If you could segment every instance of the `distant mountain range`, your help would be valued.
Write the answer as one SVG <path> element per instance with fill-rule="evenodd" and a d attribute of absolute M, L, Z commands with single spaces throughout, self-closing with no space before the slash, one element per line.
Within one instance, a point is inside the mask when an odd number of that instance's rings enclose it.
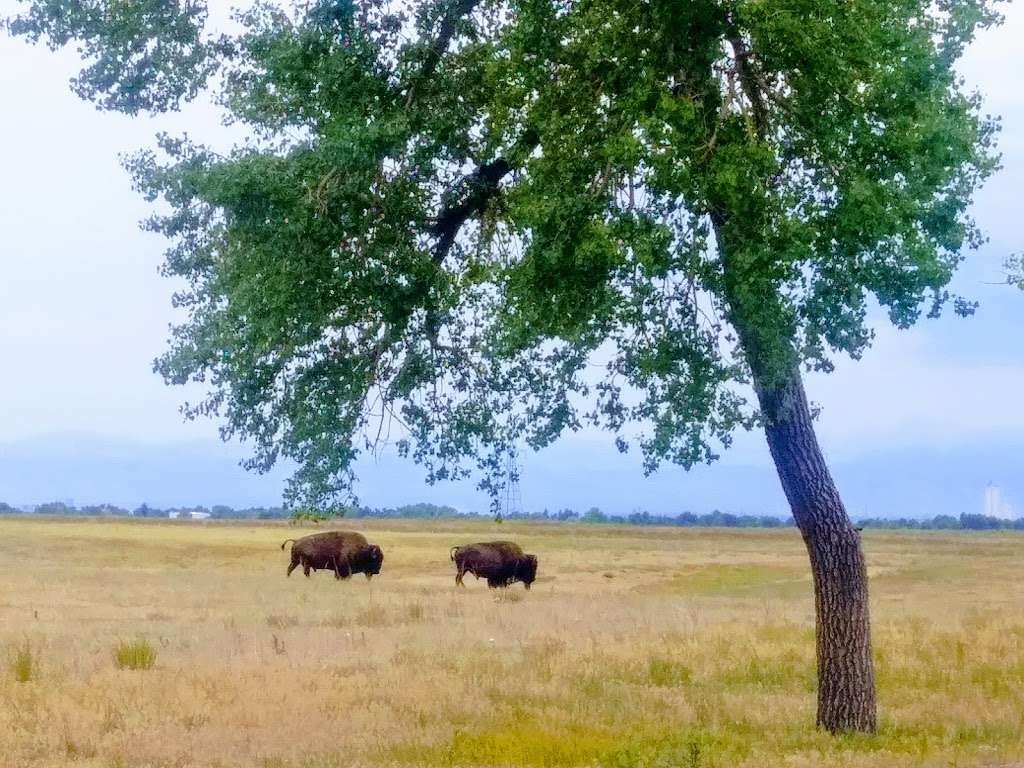
<path fill-rule="evenodd" d="M 144 502 L 161 507 L 224 504 L 241 507 L 278 504 L 288 471 L 286 466 L 264 476 L 246 472 L 238 465 L 245 448 L 217 443 L 144 444 L 86 435 L 60 435 L 0 445 L 0 501 L 16 505 L 67 500 L 79 505 L 108 502 L 131 508 Z M 610 443 L 570 438 L 539 454 L 524 455 L 520 463 L 522 504 L 525 511 L 598 508 L 618 516 L 645 509 L 654 514 L 705 513 L 717 510 L 738 514 L 788 516 L 788 508 L 768 459 L 751 451 L 690 472 L 669 466 L 645 479 L 637 455 L 620 455 Z M 852 517 L 928 517 L 983 512 L 984 488 L 993 481 L 1018 515 L 1024 515 L 1024 438 L 1019 442 L 940 448 L 903 449 L 834 460 L 831 465 Z M 489 500 L 469 483 L 426 486 L 420 468 L 387 452 L 378 460 L 364 459 L 359 466 L 359 500 L 370 506 L 394 506 L 422 501 L 452 506 L 463 511 L 486 511 Z"/>

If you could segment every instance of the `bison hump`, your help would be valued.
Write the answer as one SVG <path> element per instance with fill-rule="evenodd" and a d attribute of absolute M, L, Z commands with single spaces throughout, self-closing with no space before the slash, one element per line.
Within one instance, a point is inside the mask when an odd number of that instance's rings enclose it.
<path fill-rule="evenodd" d="M 520 557 L 525 554 L 519 545 L 513 542 L 507 541 L 495 541 L 493 542 L 488 542 L 484 545 L 500 553 L 506 557 Z"/>
<path fill-rule="evenodd" d="M 360 533 L 348 531 L 328 531 L 322 533 L 312 534 L 297 540 L 293 545 L 293 551 L 310 555 L 317 554 L 329 555 L 359 551 L 368 545 L 366 538 Z"/>

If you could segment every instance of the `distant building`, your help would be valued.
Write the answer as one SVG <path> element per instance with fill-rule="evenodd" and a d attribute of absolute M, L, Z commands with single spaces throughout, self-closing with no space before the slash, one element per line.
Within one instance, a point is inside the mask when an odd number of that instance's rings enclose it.
<path fill-rule="evenodd" d="M 172 510 L 168 512 L 168 518 L 173 519 L 182 519 L 203 520 L 211 518 L 211 514 L 207 512 L 198 510 Z"/>
<path fill-rule="evenodd" d="M 984 514 L 987 516 L 1002 519 L 1014 519 L 1015 515 L 1012 507 L 1003 497 L 1000 487 L 990 482 L 985 488 L 984 497 Z"/>

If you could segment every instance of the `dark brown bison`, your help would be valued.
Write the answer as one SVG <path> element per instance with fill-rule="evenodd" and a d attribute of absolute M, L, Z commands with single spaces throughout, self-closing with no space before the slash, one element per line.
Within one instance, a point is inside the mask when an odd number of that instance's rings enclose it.
<path fill-rule="evenodd" d="M 356 573 L 364 572 L 368 580 L 380 572 L 383 559 L 382 549 L 378 546 L 368 543 L 365 537 L 360 533 L 348 531 L 330 531 L 311 535 L 298 539 L 287 539 L 281 546 L 282 551 L 288 542 L 293 542 L 291 550 L 291 560 L 286 573 L 288 577 L 297 566 L 302 566 L 305 576 L 309 577 L 311 571 L 324 569 L 333 571 L 337 579 L 347 578 Z"/>
<path fill-rule="evenodd" d="M 516 543 L 504 541 L 497 541 L 452 547 L 450 555 L 457 567 L 456 584 L 464 587 L 463 578 L 465 573 L 471 573 L 478 578 L 486 578 L 490 588 L 506 587 L 520 580 L 528 591 L 535 580 L 538 562 L 536 556 L 524 553 Z"/>

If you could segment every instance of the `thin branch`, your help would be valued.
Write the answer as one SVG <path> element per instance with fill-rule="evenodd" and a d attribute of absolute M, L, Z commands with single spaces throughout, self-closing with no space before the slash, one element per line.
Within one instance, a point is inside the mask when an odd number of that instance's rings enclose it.
<path fill-rule="evenodd" d="M 406 102 L 407 107 L 411 105 L 418 84 L 423 82 L 432 76 L 455 34 L 457 22 L 471 13 L 482 0 L 457 0 L 453 3 L 443 2 L 447 7 L 442 13 L 440 24 L 437 35 L 427 52 L 426 58 L 421 69 L 409 89 Z"/>
<path fill-rule="evenodd" d="M 442 17 L 438 34 L 428 53 L 428 57 L 420 74 L 420 79 L 425 79 L 431 76 L 454 36 L 456 23 L 463 18 L 471 13 L 482 0 L 457 0 Z"/>

